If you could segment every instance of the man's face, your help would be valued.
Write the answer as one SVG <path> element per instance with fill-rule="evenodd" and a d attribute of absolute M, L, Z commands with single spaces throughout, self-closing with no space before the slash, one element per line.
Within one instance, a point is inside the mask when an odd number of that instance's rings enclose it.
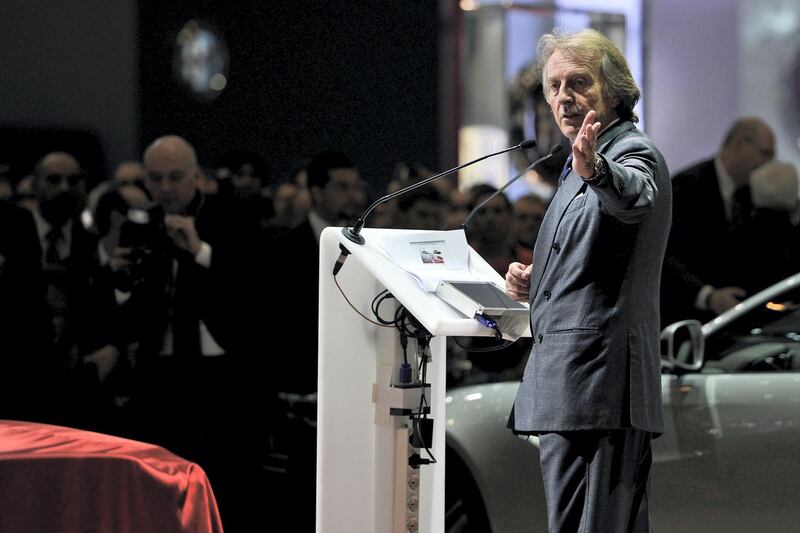
<path fill-rule="evenodd" d="M 603 81 L 597 66 L 590 67 L 581 64 L 557 50 L 551 55 L 546 64 L 545 94 L 550 105 L 555 119 L 562 133 L 572 141 L 576 138 L 588 111 L 594 109 L 597 114 L 597 119 L 601 124 L 601 130 L 618 116 L 614 108 L 619 102 L 618 98 L 608 102 L 603 95 Z"/>
<path fill-rule="evenodd" d="M 443 213 L 440 205 L 433 201 L 428 199 L 419 199 L 408 210 L 406 214 L 407 229 L 421 229 L 436 230 L 441 228 L 443 219 Z"/>
<path fill-rule="evenodd" d="M 248 196 L 259 195 L 261 188 L 261 182 L 259 177 L 255 176 L 253 167 L 249 164 L 243 164 L 240 168 L 232 172 L 230 177 L 232 186 L 237 193 L 242 196 Z"/>
<path fill-rule="evenodd" d="M 546 205 L 544 201 L 537 198 L 519 198 L 513 207 L 513 212 L 518 241 L 534 243 L 546 211 Z"/>
<path fill-rule="evenodd" d="M 70 192 L 79 196 L 85 195 L 85 181 L 80 168 L 76 160 L 67 154 L 50 154 L 42 161 L 40 173 L 36 180 L 36 193 L 40 200 L 49 200 L 64 192 Z"/>
<path fill-rule="evenodd" d="M 144 165 L 136 161 L 125 161 L 127 162 L 120 163 L 115 170 L 113 180 L 119 183 L 144 183 L 146 171 Z"/>
<path fill-rule="evenodd" d="M 183 214 L 197 192 L 198 182 L 198 170 L 197 166 L 177 152 L 163 150 L 152 153 L 145 162 L 146 170 L 145 185 L 153 201 L 160 205 L 166 213 Z"/>
<path fill-rule="evenodd" d="M 775 155 L 775 140 L 771 131 L 764 128 L 759 128 L 753 136 L 740 139 L 738 150 L 741 160 L 741 170 L 743 175 L 749 177 L 750 173 L 765 163 L 773 159 Z"/>
<path fill-rule="evenodd" d="M 501 196 L 496 196 L 487 203 L 476 212 L 472 221 L 471 226 L 474 233 L 488 236 L 491 235 L 507 235 L 511 228 L 511 210 L 505 200 Z M 478 197 L 475 201 L 476 206 L 486 199 L 485 197 Z"/>
<path fill-rule="evenodd" d="M 366 195 L 364 183 L 361 179 L 358 170 L 349 168 L 330 169 L 329 174 L 330 178 L 324 189 L 314 188 L 315 194 L 315 208 L 322 218 L 330 224 L 343 226 L 348 225 L 358 219 L 366 204 Z"/>

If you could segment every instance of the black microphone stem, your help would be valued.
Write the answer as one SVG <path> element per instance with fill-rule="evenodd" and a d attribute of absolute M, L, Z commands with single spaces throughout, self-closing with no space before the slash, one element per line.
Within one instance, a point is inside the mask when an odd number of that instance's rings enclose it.
<path fill-rule="evenodd" d="M 468 224 L 476 213 L 486 204 L 504 191 L 527 172 L 551 157 L 562 151 L 563 147 L 562 145 L 554 145 L 551 149 L 549 153 L 535 161 L 516 175 L 474 208 L 472 210 L 465 219 L 465 221 L 461 224 L 461 228 L 466 231 Z"/>
<path fill-rule="evenodd" d="M 535 147 L 535 141 L 530 140 L 526 140 L 514 146 L 481 157 L 435 175 L 401 189 L 378 199 L 369 206 L 357 221 L 352 228 L 343 228 L 343 234 L 350 240 L 358 244 L 364 244 L 365 240 L 360 234 L 364 226 L 367 217 L 375 207 L 394 198 L 427 184 L 439 178 L 453 173 L 465 167 L 479 162 L 491 157 L 518 149 L 527 149 Z"/>

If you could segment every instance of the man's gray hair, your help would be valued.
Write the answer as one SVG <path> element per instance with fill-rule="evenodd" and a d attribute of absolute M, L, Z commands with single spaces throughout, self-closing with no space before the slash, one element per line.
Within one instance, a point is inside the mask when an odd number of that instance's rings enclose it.
<path fill-rule="evenodd" d="M 797 208 L 800 183 L 796 167 L 792 164 L 773 160 L 764 164 L 752 172 L 750 176 L 750 183 L 753 205 L 758 208 L 764 208 L 784 212 L 792 212 Z"/>

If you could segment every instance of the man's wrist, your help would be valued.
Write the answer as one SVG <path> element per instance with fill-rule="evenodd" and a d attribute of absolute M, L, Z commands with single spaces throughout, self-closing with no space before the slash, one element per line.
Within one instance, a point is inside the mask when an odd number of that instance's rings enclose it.
<path fill-rule="evenodd" d="M 607 164 L 604 159 L 599 154 L 595 154 L 593 162 L 593 174 L 587 178 L 582 177 L 582 180 L 589 185 L 598 185 L 604 180 L 608 173 L 608 169 Z"/>

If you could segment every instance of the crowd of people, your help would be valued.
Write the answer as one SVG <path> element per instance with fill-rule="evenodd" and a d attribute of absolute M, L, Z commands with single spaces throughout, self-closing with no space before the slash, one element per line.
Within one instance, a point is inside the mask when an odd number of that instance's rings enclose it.
<path fill-rule="evenodd" d="M 352 155 L 325 150 L 299 161 L 290 175 L 276 179 L 263 157 L 247 150 L 233 150 L 213 164 L 196 153 L 189 139 L 167 134 L 149 143 L 140 160 L 120 162 L 106 179 L 91 181 L 74 155 L 60 151 L 44 154 L 26 177 L 0 177 L 0 337 L 4 346 L 0 360 L 0 417 L 66 424 L 159 444 L 202 465 L 213 483 L 227 527 L 234 532 L 253 518 L 248 513 L 277 490 L 285 506 L 302 502 L 307 529 L 313 530 L 315 428 L 314 405 L 317 382 L 317 309 L 319 236 L 326 226 L 349 226 L 374 199 L 434 174 L 422 164 L 401 164 L 385 191 L 370 189 Z M 798 179 L 795 167 L 775 160 L 773 131 L 760 119 L 746 116 L 733 124 L 716 156 L 673 176 L 673 220 L 662 279 L 662 325 L 681 318 L 710 318 L 730 308 L 746 296 L 800 269 L 798 229 Z M 531 265 L 537 233 L 551 198 L 532 193 L 513 199 L 502 193 L 483 206 L 466 229 L 469 244 L 503 276 L 512 262 Z M 373 227 L 443 230 L 460 228 L 470 210 L 498 190 L 484 183 L 462 191 L 453 180 L 440 179 L 377 207 L 366 224 Z M 521 378 L 530 347 L 522 338 L 514 348 L 490 356 L 449 342 L 448 385 Z M 291 297 L 277 301 L 278 286 Z"/>
<path fill-rule="evenodd" d="M 187 139 L 170 134 L 151 141 L 139 161 L 121 161 L 106 179 L 91 181 L 74 155 L 60 151 L 44 154 L 24 178 L 5 177 L 0 210 L 0 264 L 1 332 L 5 348 L 0 363 L 0 417 L 55 423 L 152 442 L 200 464 L 206 470 L 217 493 L 225 524 L 234 532 L 257 502 L 279 485 L 284 503 L 301 502 L 313 509 L 315 440 L 314 427 L 317 360 L 318 240 L 323 227 L 351 224 L 379 191 L 370 191 L 355 161 L 345 153 L 325 150 L 301 161 L 286 179 L 276 180 L 261 155 L 245 150 L 233 150 L 212 165 L 203 162 Z M 473 205 L 495 190 L 483 185 L 473 191 L 459 191 L 452 182 L 440 181 L 380 206 L 369 222 L 370 226 L 434 229 L 458 228 Z M 519 250 L 526 250 L 546 205 L 542 199 L 521 199 L 513 204 L 503 194 L 470 224 L 469 238 L 502 271 Z M 432 174 L 421 165 L 400 165 L 388 190 L 395 190 Z M 525 214 L 513 232 L 515 203 Z M 459 377 L 466 372 L 467 354 L 460 354 Z M 313 512 L 302 515 L 313 523 Z"/>

